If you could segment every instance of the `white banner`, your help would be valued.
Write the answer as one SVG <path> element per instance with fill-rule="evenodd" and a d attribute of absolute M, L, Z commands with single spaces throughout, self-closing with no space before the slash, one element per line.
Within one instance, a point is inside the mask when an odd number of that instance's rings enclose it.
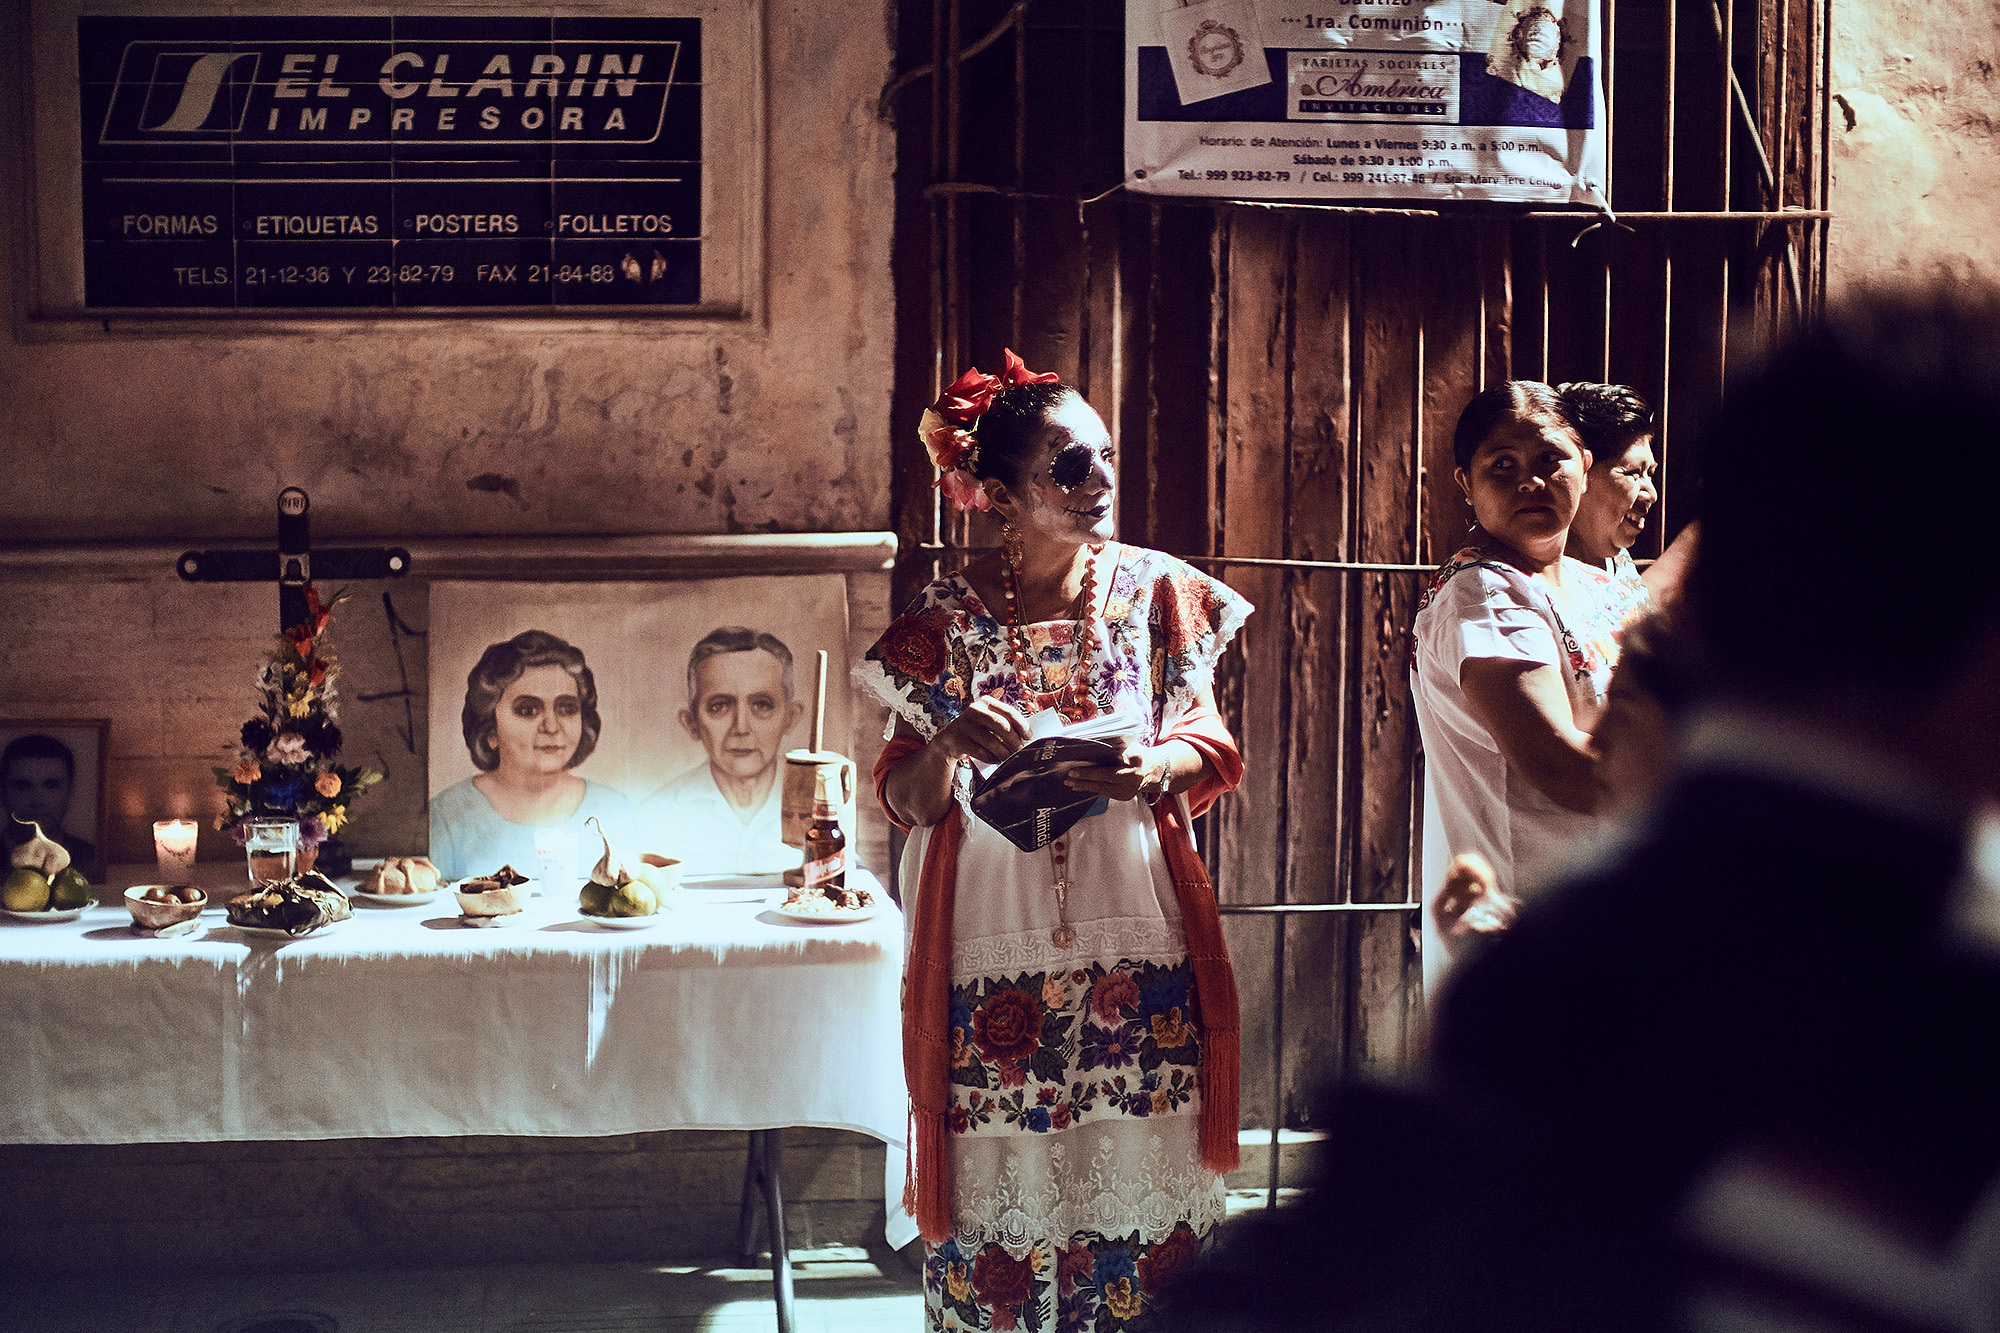
<path fill-rule="evenodd" d="M 1162 194 L 1305 200 L 1355 198 L 1487 200 L 1605 207 L 1601 27 L 1596 0 L 1126 0 L 1126 186 L 1133 191 Z"/>

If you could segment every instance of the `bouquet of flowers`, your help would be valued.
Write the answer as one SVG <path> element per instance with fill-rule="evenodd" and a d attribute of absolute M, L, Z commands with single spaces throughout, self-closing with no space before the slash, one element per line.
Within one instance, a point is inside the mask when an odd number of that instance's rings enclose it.
<path fill-rule="evenodd" d="M 258 672 L 255 683 L 263 698 L 259 714 L 243 724 L 234 765 L 212 770 L 227 799 L 227 811 L 217 817 L 216 829 L 232 832 L 239 845 L 245 840 L 245 822 L 262 818 L 296 818 L 301 825 L 301 848 L 314 850 L 347 822 L 350 802 L 383 778 L 381 773 L 336 763 L 343 739 L 336 721 L 338 662 L 322 643 L 333 609 L 345 596 L 344 592 L 323 604 L 315 588 L 307 586 L 308 618 L 281 634 L 271 655 Z"/>

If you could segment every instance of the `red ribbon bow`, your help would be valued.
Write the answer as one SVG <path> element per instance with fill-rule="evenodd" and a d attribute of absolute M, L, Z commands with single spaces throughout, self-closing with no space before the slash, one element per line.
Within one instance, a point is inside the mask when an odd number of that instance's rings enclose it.
<path fill-rule="evenodd" d="M 919 430 L 932 461 L 942 474 L 937 485 L 960 511 L 989 508 L 990 500 L 969 470 L 976 448 L 975 426 L 1001 392 L 1028 384 L 1060 382 L 1055 372 L 1032 373 L 1011 349 L 1003 349 L 1003 371 L 998 375 L 986 374 L 973 367 L 966 370 L 951 384 L 924 415 Z"/>

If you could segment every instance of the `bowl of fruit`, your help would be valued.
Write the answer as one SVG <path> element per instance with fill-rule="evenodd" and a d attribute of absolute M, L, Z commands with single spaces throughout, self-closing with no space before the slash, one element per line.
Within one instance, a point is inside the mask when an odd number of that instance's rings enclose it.
<path fill-rule="evenodd" d="M 123 895 L 136 928 L 164 934 L 184 925 L 190 928 L 208 903 L 206 892 L 194 885 L 143 884 L 128 888 Z"/>
<path fill-rule="evenodd" d="M 38 824 L 30 824 L 34 836 L 12 849 L 10 868 L 0 889 L 0 910 L 11 918 L 39 922 L 70 921 L 81 915 L 95 900 L 95 891 L 85 875 L 72 865 L 69 851 L 45 835 Z"/>
<path fill-rule="evenodd" d="M 526 886 L 531 881 L 508 865 L 491 875 L 460 880 L 453 890 L 461 909 L 461 921 L 468 926 L 491 926 L 513 923 L 508 919 L 517 917 L 525 908 Z"/>
<path fill-rule="evenodd" d="M 610 929 L 638 929 L 657 924 L 663 908 L 669 907 L 679 886 L 681 862 L 675 858 L 648 853 L 629 863 L 614 850 L 600 823 L 597 828 L 605 850 L 579 894 L 579 910 L 587 922 Z"/>

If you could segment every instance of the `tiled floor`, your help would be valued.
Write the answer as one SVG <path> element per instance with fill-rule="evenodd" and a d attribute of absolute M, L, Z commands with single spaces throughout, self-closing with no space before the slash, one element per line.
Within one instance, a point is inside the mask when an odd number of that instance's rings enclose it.
<path fill-rule="evenodd" d="M 0 1294 L 0 1328 L 10 1333 L 752 1333 L 776 1329 L 769 1269 L 703 1269 L 615 1263 L 175 1278 L 99 1276 L 52 1281 Z M 874 1254 L 856 1249 L 794 1253 L 798 1333 L 871 1333 L 922 1329 L 920 1280 L 914 1266 L 886 1250 Z"/>

